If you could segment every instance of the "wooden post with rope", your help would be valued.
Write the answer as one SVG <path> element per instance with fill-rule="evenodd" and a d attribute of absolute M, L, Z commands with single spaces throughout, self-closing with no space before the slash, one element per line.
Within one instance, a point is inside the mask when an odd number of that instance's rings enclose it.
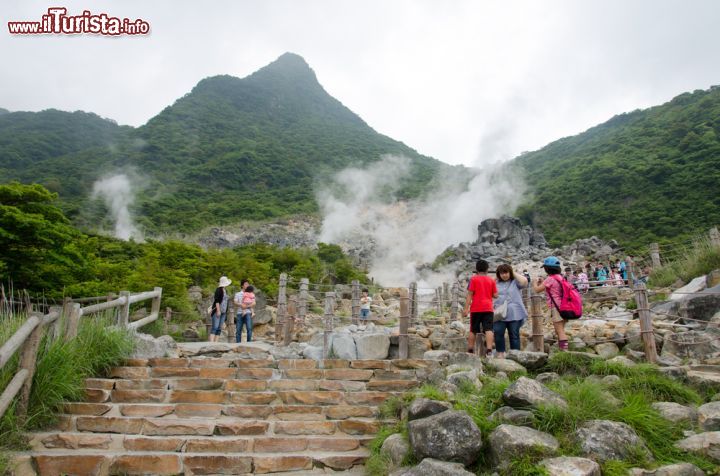
<path fill-rule="evenodd" d="M 443 282 L 442 287 L 443 292 L 442 295 L 442 307 L 446 308 L 449 307 L 447 304 L 450 300 L 450 296 L 449 285 L 447 282 Z"/>
<path fill-rule="evenodd" d="M 287 273 L 282 273 L 279 278 L 277 317 L 276 319 L 275 338 L 276 343 L 280 343 L 283 338 L 284 332 L 284 325 L 286 324 L 287 310 L 287 297 L 286 293 L 287 279 Z"/>
<path fill-rule="evenodd" d="M 711 245 L 716 248 L 720 248 L 720 232 L 717 227 L 714 227 L 709 230 L 709 234 Z"/>
<path fill-rule="evenodd" d="M 657 353 L 653 328 L 652 318 L 649 307 L 648 301 L 647 290 L 644 282 L 637 281 L 634 287 L 637 310 L 639 314 L 640 321 L 641 337 L 643 342 L 646 358 L 649 363 L 657 363 Z"/>
<path fill-rule="evenodd" d="M 358 280 L 352 280 L 352 318 L 351 320 L 352 324 L 359 325 L 360 311 L 360 284 Z"/>
<path fill-rule="evenodd" d="M 124 302 L 120 308 L 119 313 L 118 319 L 118 323 L 120 327 L 127 327 L 129 323 L 130 303 L 130 291 L 122 291 L 119 293 L 121 298 L 124 298 Z"/>
<path fill-rule="evenodd" d="M 400 359 L 407 359 L 409 356 L 409 342 L 408 331 L 410 316 L 410 304 L 409 291 L 406 289 L 400 289 L 400 304 L 399 327 L 398 343 L 399 347 L 399 355 Z"/>
<path fill-rule="evenodd" d="M 294 325 L 297 314 L 298 304 L 298 298 L 295 294 L 289 297 L 288 311 L 288 315 L 287 315 L 284 327 L 284 345 L 287 346 L 292 342 L 292 334 L 294 330 Z"/>
<path fill-rule="evenodd" d="M 532 337 L 533 350 L 537 352 L 544 352 L 544 335 L 542 326 L 543 312 L 542 310 L 543 298 L 542 294 L 534 293 L 530 296 L 531 306 Z"/>
<path fill-rule="evenodd" d="M 333 330 L 334 311 L 335 303 L 335 292 L 326 292 L 325 295 L 324 320 L 323 352 L 323 358 L 327 359 L 330 353 L 330 336 Z"/>
<path fill-rule="evenodd" d="M 442 314 L 442 289 L 441 287 L 437 287 L 435 293 L 437 303 L 436 310 L 439 318 Z"/>
<path fill-rule="evenodd" d="M 33 378 L 36 369 L 37 355 L 42 336 L 44 329 L 42 313 L 32 313 L 41 321 L 32 331 L 23 345 L 19 363 L 18 370 L 26 370 L 28 373 L 22 386 L 19 393 L 20 397 L 18 403 L 16 412 L 18 419 L 21 424 L 26 420 Z"/>
<path fill-rule="evenodd" d="M 411 282 L 409 288 L 409 296 L 410 316 L 410 320 L 413 326 L 419 325 L 418 312 L 418 306 L 417 283 L 415 282 Z"/>
<path fill-rule="evenodd" d="M 454 321 L 458 320 L 459 308 L 459 287 L 458 283 L 453 283 L 451 292 L 452 294 L 451 300 L 450 317 L 450 321 Z"/>
<path fill-rule="evenodd" d="M 298 305 L 297 320 L 296 324 L 300 329 L 304 328 L 307 311 L 307 302 L 309 283 L 309 278 L 302 278 L 300 284 L 300 288 L 298 301 Z"/>
<path fill-rule="evenodd" d="M 649 246 L 650 251 L 650 255 L 652 262 L 652 266 L 654 270 L 661 267 L 660 251 L 658 243 L 651 243 Z"/>
<path fill-rule="evenodd" d="M 171 321 L 172 317 L 172 310 L 170 307 L 166 307 L 164 321 L 164 330 L 165 334 L 168 334 L 169 329 L 169 325 Z"/>

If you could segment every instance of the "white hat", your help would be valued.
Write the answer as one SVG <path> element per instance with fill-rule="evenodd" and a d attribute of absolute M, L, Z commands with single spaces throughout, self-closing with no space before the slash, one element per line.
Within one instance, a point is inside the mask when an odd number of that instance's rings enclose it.
<path fill-rule="evenodd" d="M 222 276 L 219 281 L 218 287 L 224 287 L 228 286 L 233 282 L 225 276 Z"/>

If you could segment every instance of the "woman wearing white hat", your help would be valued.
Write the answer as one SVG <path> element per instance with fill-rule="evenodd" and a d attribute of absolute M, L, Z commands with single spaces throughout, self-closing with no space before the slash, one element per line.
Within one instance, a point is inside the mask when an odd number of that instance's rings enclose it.
<path fill-rule="evenodd" d="M 211 329 L 208 341 L 213 342 L 217 341 L 222 329 L 222 326 L 226 319 L 226 315 L 229 297 L 225 288 L 230 285 L 232 281 L 225 276 L 222 276 L 219 281 L 218 287 L 215 291 L 211 315 Z"/>

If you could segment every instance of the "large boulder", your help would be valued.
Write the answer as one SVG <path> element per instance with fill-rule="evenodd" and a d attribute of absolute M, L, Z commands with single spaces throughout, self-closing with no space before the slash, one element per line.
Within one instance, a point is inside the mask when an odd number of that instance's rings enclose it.
<path fill-rule="evenodd" d="M 423 398 L 415 398 L 408 408 L 408 420 L 410 421 L 429 417 L 446 411 L 451 409 L 452 405 L 447 402 L 440 401 Z"/>
<path fill-rule="evenodd" d="M 602 357 L 607 359 L 615 357 L 619 354 L 619 349 L 616 344 L 611 342 L 602 343 L 595 346 L 595 352 Z"/>
<path fill-rule="evenodd" d="M 531 370 L 535 370 L 544 366 L 548 359 L 548 354 L 541 352 L 534 352 L 514 350 L 509 350 L 506 354 L 507 359 L 514 361 L 521 365 L 525 368 Z"/>
<path fill-rule="evenodd" d="M 706 276 L 703 276 L 694 278 L 691 282 L 684 286 L 675 290 L 670 296 L 670 300 L 674 301 L 678 301 L 687 298 L 690 294 L 697 293 L 704 290 L 706 287 L 707 282 L 706 280 Z"/>
<path fill-rule="evenodd" d="M 508 405 L 515 408 L 522 407 L 529 407 L 536 408 L 540 406 L 556 406 L 565 409 L 568 407 L 567 402 L 558 394 L 552 391 L 537 381 L 524 377 L 520 377 L 503 392 L 503 401 Z"/>
<path fill-rule="evenodd" d="M 693 330 L 677 333 L 668 333 L 665 337 L 661 353 L 663 357 L 674 356 L 699 360 L 705 360 L 711 358 L 720 356 L 720 329 L 716 328 L 708 328 L 704 330 Z"/>
<path fill-rule="evenodd" d="M 599 464 L 592 460 L 586 458 L 562 456 L 562 457 L 551 458 L 540 461 L 539 465 L 545 468 L 549 476 L 601 476 L 601 470 Z"/>
<path fill-rule="evenodd" d="M 699 407 L 697 411 L 698 423 L 704 431 L 715 431 L 720 430 L 720 401 L 716 401 L 705 404 Z"/>
<path fill-rule="evenodd" d="M 680 316 L 690 319 L 705 321 L 709 321 L 720 308 L 720 286 L 716 286 L 705 290 L 701 294 L 689 295 L 681 301 L 679 312 Z"/>
<path fill-rule="evenodd" d="M 416 466 L 398 474 L 398 476 L 474 476 L 474 474 L 466 470 L 462 464 L 442 461 L 431 458 L 425 458 Z"/>
<path fill-rule="evenodd" d="M 535 430 L 527 427 L 502 424 L 494 429 L 489 438 L 491 457 L 494 465 L 502 467 L 523 453 L 532 452 L 536 454 L 551 456 L 558 452 L 559 446 L 559 442 L 552 435 Z"/>
<path fill-rule="evenodd" d="M 671 422 L 675 423 L 692 424 L 696 421 L 698 412 L 694 409 L 674 402 L 654 402 L 651 406 L 660 413 L 662 417 Z"/>
<path fill-rule="evenodd" d="M 470 416 L 464 412 L 451 410 L 425 418 L 408 422 L 410 445 L 416 457 L 421 458 L 434 458 L 446 461 L 458 462 L 467 466 L 476 461 L 482 447 L 481 432 Z"/>
<path fill-rule="evenodd" d="M 396 433 L 386 438 L 382 445 L 381 450 L 384 453 L 389 457 L 394 466 L 400 466 L 409 453 L 410 449 L 409 444 L 401 434 Z"/>
<path fill-rule="evenodd" d="M 580 443 L 580 447 L 583 454 L 598 461 L 615 460 L 625 460 L 632 455 L 636 448 L 644 454 L 649 461 L 653 458 L 644 441 L 636 433 L 633 428 L 626 424 L 607 420 L 591 420 L 586 422 L 575 432 L 576 440 Z"/>
<path fill-rule="evenodd" d="M 487 358 L 485 363 L 486 367 L 497 372 L 499 371 L 507 373 L 516 373 L 514 372 L 526 373 L 526 368 L 517 362 L 513 360 L 507 359 L 501 359 L 492 358 L 488 359 Z"/>
<path fill-rule="evenodd" d="M 451 373 L 447 378 L 448 382 L 460 388 L 463 382 L 467 382 L 471 385 L 479 388 L 482 384 L 480 383 L 479 378 L 480 372 L 476 369 L 472 369 L 470 370 Z"/>
<path fill-rule="evenodd" d="M 331 346 L 332 352 L 337 359 L 354 360 L 358 358 L 354 337 L 348 333 L 333 333 L 332 335 Z"/>
<path fill-rule="evenodd" d="M 713 431 L 697 434 L 676 442 L 675 446 L 682 450 L 708 457 L 720 463 L 720 431 Z"/>
<path fill-rule="evenodd" d="M 664 466 L 655 469 L 649 470 L 638 468 L 633 468 L 630 472 L 630 476 L 704 476 L 706 473 L 696 466 L 690 463 L 678 463 Z"/>
<path fill-rule="evenodd" d="M 357 352 L 357 358 L 361 360 L 383 360 L 387 358 L 390 345 L 390 340 L 388 336 L 384 334 L 377 333 L 375 334 L 358 334 L 354 336 L 355 345 Z"/>
<path fill-rule="evenodd" d="M 519 410 L 508 406 L 504 406 L 499 408 L 490 415 L 488 416 L 488 420 L 495 420 L 501 423 L 505 423 L 520 426 L 532 426 L 534 418 L 532 412 L 527 410 Z"/>
<path fill-rule="evenodd" d="M 132 337 L 135 343 L 135 348 L 131 357 L 134 358 L 160 358 L 178 355 L 177 344 L 172 337 L 166 335 L 156 338 L 150 335 L 138 332 L 132 332 Z"/>

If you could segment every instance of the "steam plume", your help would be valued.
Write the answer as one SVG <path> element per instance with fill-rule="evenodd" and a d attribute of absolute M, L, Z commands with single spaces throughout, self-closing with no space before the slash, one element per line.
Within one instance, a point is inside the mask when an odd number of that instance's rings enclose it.
<path fill-rule="evenodd" d="M 419 264 L 430 262 L 449 246 L 464 241 L 476 240 L 477 226 L 484 219 L 496 216 L 513 209 L 520 203 L 525 189 L 523 180 L 503 168 L 474 170 L 471 177 L 448 176 L 440 180 L 434 192 L 424 200 L 402 201 L 387 198 L 400 188 L 400 181 L 410 173 L 410 161 L 406 157 L 387 157 L 364 168 L 350 168 L 339 172 L 331 183 L 317 192 L 317 198 L 324 217 L 319 240 L 342 244 L 363 242 L 373 245 L 369 274 L 384 285 L 404 285 L 415 280 L 433 287 L 451 278 L 449 269 L 445 274 L 418 276 L 416 268 Z"/>
<path fill-rule="evenodd" d="M 138 241 L 143 241 L 143 235 L 134 224 L 129 209 L 134 200 L 134 190 L 130 180 L 126 174 L 119 174 L 101 179 L 94 183 L 92 197 L 94 199 L 103 198 L 115 223 L 115 229 L 114 236 L 121 239 L 126 240 L 133 238 Z"/>

